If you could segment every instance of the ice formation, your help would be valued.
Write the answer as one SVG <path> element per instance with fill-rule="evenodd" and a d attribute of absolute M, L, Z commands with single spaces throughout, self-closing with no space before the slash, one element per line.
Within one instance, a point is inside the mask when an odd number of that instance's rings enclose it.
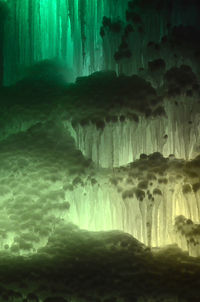
<path fill-rule="evenodd" d="M 156 301 L 158 296 L 164 301 L 179 301 L 186 296 L 179 293 L 179 288 L 183 287 L 185 276 L 193 272 L 186 289 L 196 288 L 198 277 L 198 268 L 187 255 L 172 247 L 157 251 L 153 256 L 142 242 L 153 248 L 175 243 L 194 256 L 199 256 L 199 189 L 199 171 L 200 161 L 198 157 L 191 161 L 176 159 L 173 155 L 166 159 L 159 152 L 149 155 L 141 154 L 140 159 L 127 165 L 112 169 L 95 168 L 94 163 L 83 157 L 82 153 L 76 149 L 75 142 L 60 120 L 38 123 L 27 130 L 10 136 L 1 142 L 0 157 L 1 162 L 0 173 L 0 181 L 1 251 L 0 256 L 4 263 L 0 268 L 1 276 L 1 295 L 3 302 L 8 296 L 17 301 L 26 296 L 29 301 L 45 301 L 51 299 L 77 301 L 94 299 L 94 289 L 101 292 L 104 300 L 111 296 L 120 296 L 122 301 L 128 301 L 127 294 L 119 290 L 123 284 L 138 301 Z M 103 276 L 102 265 L 105 265 L 106 280 L 108 280 L 109 288 L 95 276 Z M 11 280 L 15 283 L 15 290 L 3 286 Z M 176 280 L 168 278 L 169 268 L 175 272 Z M 146 275 L 151 276 L 151 287 L 149 291 L 146 281 Z M 129 287 L 133 282 L 139 286 L 133 292 Z M 156 276 L 159 277 L 160 293 L 157 292 L 158 284 Z M 177 291 L 173 290 L 176 283 Z M 131 234 L 140 241 L 134 239 Z M 49 268 L 52 276 L 49 276 Z"/>
<path fill-rule="evenodd" d="M 167 34 L 169 23 L 173 26 L 186 25 L 192 26 L 198 24 L 198 12 L 192 4 L 186 9 L 181 9 L 181 1 L 177 1 L 172 4 L 171 11 L 168 7 L 168 1 L 163 1 L 159 13 L 155 8 L 153 2 L 146 8 L 138 2 L 134 11 L 134 17 L 132 21 L 132 10 L 127 14 L 128 0 L 104 0 L 100 1 L 96 0 L 92 1 L 86 0 L 64 0 L 54 1 L 48 0 L 44 1 L 38 0 L 7 0 L 10 10 L 10 16 L 6 27 L 5 54 L 5 71 L 4 82 L 10 84 L 21 76 L 25 68 L 41 60 L 56 58 L 64 62 L 67 66 L 67 76 L 71 80 L 81 75 L 87 75 L 95 71 L 104 69 L 119 70 L 121 69 L 129 74 L 137 72 L 139 68 L 145 68 L 149 61 L 153 60 L 158 56 L 163 55 L 167 63 L 168 67 L 177 63 L 177 59 L 173 58 L 173 50 L 171 50 L 171 54 L 164 49 L 161 53 L 155 50 L 153 44 L 146 48 L 147 44 L 151 41 L 155 44 L 160 42 L 161 38 Z M 120 43 L 121 35 L 124 29 L 115 30 L 115 26 L 101 38 L 100 33 L 103 17 L 107 16 L 113 20 L 114 24 L 120 20 L 123 25 L 128 15 L 128 21 L 133 22 L 134 34 L 130 37 L 128 42 L 131 46 L 132 51 L 135 59 L 130 61 L 125 61 L 122 68 L 114 59 L 114 54 Z M 12 49 L 10 46 L 10 41 L 14 41 Z M 139 23 L 136 21 L 139 14 Z M 189 17 L 193 14 L 193 18 Z M 186 59 L 185 63 L 189 63 Z"/>
<path fill-rule="evenodd" d="M 199 1 L 169 0 L 160 1 L 132 0 L 54 0 L 0 0 L 0 120 L 0 301 L 27 302 L 133 302 L 191 302 L 199 302 L 200 212 L 200 79 L 200 34 L 198 14 L 200 10 Z M 1 87 L 3 76 L 5 85 Z"/>
<path fill-rule="evenodd" d="M 88 125 L 83 125 L 79 124 L 74 127 L 68 122 L 65 123 L 66 128 L 69 129 L 76 142 L 77 148 L 81 150 L 86 157 L 91 158 L 98 165 L 102 167 L 117 167 L 138 159 L 141 153 L 149 154 L 157 151 L 162 153 L 165 157 L 171 154 L 178 158 L 193 159 L 198 153 L 199 143 L 198 139 L 199 135 L 199 114 L 195 111 L 198 107 L 198 102 L 191 103 L 184 100 L 176 102 L 170 102 L 166 100 L 164 107 L 166 113 L 166 117 L 146 118 L 140 115 L 138 121 L 127 119 L 122 122 L 118 116 L 116 121 L 107 123 L 105 121 L 105 126 L 103 130 L 94 127 L 92 123 Z"/>
<path fill-rule="evenodd" d="M 63 60 L 75 77 L 93 72 L 102 68 L 103 64 L 102 55 L 103 57 L 102 42 L 99 33 L 103 16 L 110 15 L 114 18 L 123 17 L 128 1 L 118 1 L 117 5 L 112 1 L 67 0 L 55 1 L 48 0 L 44 1 L 38 0 L 35 1 L 7 0 L 10 7 L 11 15 L 7 29 L 9 32 L 6 48 L 5 66 L 7 71 L 5 77 L 5 82 L 13 81 L 23 68 L 29 66 L 38 61 L 55 58 Z M 15 42 L 15 46 L 10 52 L 10 39 Z M 92 32 L 91 28 L 95 29 Z"/>
<path fill-rule="evenodd" d="M 2 232 L 1 248 L 21 253 L 32 252 L 43 246 L 56 225 L 62 221 L 74 223 L 84 230 L 96 231 L 118 229 L 131 234 L 140 241 L 150 246 L 156 247 L 171 244 L 175 242 L 185 250 L 189 250 L 192 255 L 198 256 L 200 252 L 198 241 L 193 248 L 189 247 L 193 242 L 189 243 L 184 238 L 180 239 L 179 233 L 174 226 L 176 217 L 182 215 L 188 218 L 195 224 L 199 224 L 199 161 L 198 157 L 190 162 L 176 159 L 172 154 L 166 159 L 159 152 L 146 155 L 140 155 L 140 159 L 126 166 L 122 166 L 111 170 L 99 168 L 95 171 L 94 166 L 90 160 L 84 158 L 81 152 L 76 149 L 75 142 L 61 122 L 47 122 L 37 124 L 26 131 L 11 136 L 1 143 L 1 213 L 4 218 L 1 222 Z M 17 229 L 15 223 L 21 221 Z M 18 152 L 12 152 L 18 148 Z"/>

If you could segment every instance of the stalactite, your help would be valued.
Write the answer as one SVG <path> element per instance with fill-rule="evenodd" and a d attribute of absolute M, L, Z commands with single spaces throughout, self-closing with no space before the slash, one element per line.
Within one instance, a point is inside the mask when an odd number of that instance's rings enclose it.
<path fill-rule="evenodd" d="M 0 88 L 3 84 L 4 70 L 4 62 L 3 64 L 4 58 L 4 50 L 3 52 L 4 46 L 4 31 L 5 21 L 7 13 L 7 6 L 5 2 L 0 1 Z"/>

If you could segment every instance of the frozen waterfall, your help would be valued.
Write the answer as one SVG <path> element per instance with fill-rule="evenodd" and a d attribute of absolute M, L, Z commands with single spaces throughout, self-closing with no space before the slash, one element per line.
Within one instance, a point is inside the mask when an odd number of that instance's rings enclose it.
<path fill-rule="evenodd" d="M 44 1 L 38 0 L 7 0 L 10 10 L 10 15 L 6 27 L 6 32 L 4 52 L 4 67 L 5 65 L 4 80 L 5 84 L 11 84 L 24 75 L 24 70 L 31 65 L 39 61 L 49 59 L 54 59 L 62 61 L 66 68 L 66 77 L 67 81 L 72 81 L 78 76 L 87 75 L 95 71 L 105 69 L 118 70 L 118 65 L 114 59 L 114 54 L 120 43 L 120 35 L 111 33 L 107 35 L 102 39 L 100 33 L 103 17 L 106 16 L 114 20 L 125 20 L 128 0 L 104 0 L 100 1 L 96 0 L 57 0 L 53 1 L 49 0 Z M 151 41 L 159 42 L 163 35 L 167 34 L 167 24 L 177 25 L 182 24 L 193 25 L 198 18 L 197 11 L 192 7 L 186 11 L 179 11 L 174 6 L 174 10 L 169 14 L 164 11 L 160 15 L 156 13 L 142 11 L 140 12 L 145 30 L 145 34 L 141 34 L 136 31 L 134 35 L 130 39 L 129 43 L 134 54 L 134 59 L 129 62 L 124 62 L 123 70 L 128 74 L 137 73 L 139 68 L 147 66 L 149 60 L 153 60 L 155 55 L 150 53 L 146 48 L 147 44 Z M 173 62 L 167 53 L 165 58 L 169 67 Z M 191 12 L 195 17 L 190 19 Z"/>
<path fill-rule="evenodd" d="M 154 152 L 159 152 L 166 156 L 173 154 L 176 158 L 191 159 L 197 155 L 199 150 L 199 141 L 200 131 L 198 107 L 198 102 L 192 102 L 183 99 L 177 102 L 166 100 L 164 106 L 166 113 L 166 117 L 162 116 L 146 118 L 140 115 L 139 122 L 127 119 L 122 122 L 118 119 L 118 121 L 109 123 L 105 122 L 105 129 L 97 129 L 93 123 L 83 126 L 79 124 L 73 127 L 69 121 L 64 122 L 64 126 L 69 129 L 71 134 L 75 140 L 77 148 L 81 150 L 85 156 L 92 159 L 98 166 L 108 168 L 125 165 L 139 158 L 140 154 L 150 154 Z"/>
<path fill-rule="evenodd" d="M 115 1 L 66 0 L 53 1 L 49 0 L 44 1 L 38 0 L 8 0 L 11 16 L 7 26 L 7 32 L 10 34 L 6 36 L 5 59 L 5 64 L 6 68 L 5 81 L 7 83 L 13 82 L 24 68 L 37 62 L 46 59 L 60 59 L 66 64 L 69 72 L 74 74 L 74 77 L 91 73 L 102 68 L 103 64 L 103 54 L 101 37 L 99 33 L 103 16 L 108 15 L 114 17 L 124 18 L 125 14 L 125 10 L 128 0 L 120 1 L 115 6 Z M 11 50 L 10 48 L 10 41 L 15 41 Z M 67 80 L 74 80 L 72 78 Z"/>
<path fill-rule="evenodd" d="M 127 167 L 122 167 L 112 171 L 114 173 L 98 173 L 97 177 L 90 179 L 84 184 L 78 179 L 74 181 L 72 186 L 65 193 L 71 205 L 69 213 L 66 218 L 76 224 L 81 228 L 94 231 L 118 229 L 131 234 L 140 241 L 152 247 L 158 247 L 170 244 L 177 243 L 184 250 L 189 250 L 190 254 L 194 256 L 200 256 L 200 248 L 198 243 L 199 233 L 196 229 L 193 234 L 191 230 L 195 229 L 195 224 L 199 225 L 200 209 L 199 184 L 196 176 L 180 175 L 182 171 L 186 170 L 184 161 L 173 159 L 154 159 L 151 155 L 148 160 L 141 160 Z M 191 221 L 189 229 L 185 227 L 185 238 L 181 232 L 181 228 L 174 225 L 178 216 L 188 217 L 184 222 Z"/>
<path fill-rule="evenodd" d="M 159 152 L 151 154 L 157 146 L 152 144 L 147 151 L 148 155 L 142 154 L 140 160 L 133 161 L 127 152 L 124 157 L 123 151 L 118 150 L 118 158 L 114 153 L 109 157 L 100 157 L 102 162 L 111 165 L 106 169 L 94 167 L 93 163 L 84 158 L 80 150 L 75 148 L 75 141 L 72 136 L 76 134 L 70 123 L 57 123 L 50 121 L 46 123 L 37 123 L 39 118 L 41 122 L 43 117 L 35 114 L 36 121 L 32 120 L 34 126 L 27 130 L 26 115 L 24 110 L 24 124 L 16 119 L 9 122 L 17 122 L 19 134 L 11 135 L 14 125 L 7 125 L 10 137 L 1 141 L 1 174 L 0 178 L 2 195 L 1 200 L 2 207 L 0 212 L 4 218 L 2 223 L 8 235 L 2 242 L 2 247 L 15 244 L 13 240 L 16 235 L 15 225 L 13 221 L 18 220 L 18 210 L 25 220 L 21 227 L 33 233 L 33 225 L 41 224 L 47 229 L 36 247 L 41 246 L 47 238 L 54 227 L 62 221 L 66 223 L 71 222 L 83 229 L 97 231 L 118 229 L 129 233 L 142 242 L 154 247 L 158 247 L 168 244 L 176 243 L 185 250 L 189 250 L 190 254 L 196 256 L 200 255 L 198 240 L 198 227 L 200 220 L 200 208 L 199 157 L 190 161 L 183 159 L 177 159 L 172 155 L 164 159 Z M 173 142 L 179 142 L 184 146 L 182 156 L 191 156 L 195 148 L 192 142 L 198 143 L 198 117 L 191 116 L 191 111 L 188 107 L 181 106 L 183 112 L 174 111 L 170 116 L 148 121 L 152 123 L 159 123 L 155 129 L 151 128 L 155 138 L 157 129 L 159 135 L 163 135 L 168 126 L 168 119 L 173 127 L 174 136 L 168 136 L 170 151 L 178 145 Z M 137 128 L 133 122 L 125 122 L 120 124 L 125 130 L 122 136 L 129 140 L 128 134 Z M 102 146 L 102 154 L 107 154 L 110 147 L 110 137 L 107 137 L 106 144 Z M 183 123 L 182 114 L 184 119 L 191 118 L 193 123 Z M 121 167 L 112 167 L 113 158 L 115 163 L 120 163 Z M 98 151 L 98 144 L 92 141 L 94 150 Z M 181 220 L 176 223 L 177 216 L 187 217 Z M 35 226 L 34 232 L 44 232 Z M 118 126 L 116 122 L 112 127 L 115 132 Z M 95 126 L 90 130 L 96 137 Z M 84 129 L 82 129 L 82 141 L 84 137 Z M 138 135 L 142 136 L 146 128 Z M 169 108 L 177 105 L 169 104 Z M 120 143 L 120 139 L 116 134 L 116 137 Z M 24 214 L 24 207 L 28 209 Z M 65 131 L 67 126 L 70 131 Z M 135 156 L 140 156 L 139 151 Z M 107 150 L 103 150 L 108 145 Z M 129 165 L 125 165 L 129 160 Z M 119 143 L 118 148 L 122 147 Z"/>

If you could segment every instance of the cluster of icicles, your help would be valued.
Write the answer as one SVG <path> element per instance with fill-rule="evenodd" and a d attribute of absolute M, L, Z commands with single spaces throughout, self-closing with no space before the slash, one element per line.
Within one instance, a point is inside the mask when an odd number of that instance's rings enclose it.
<path fill-rule="evenodd" d="M 114 169 L 110 177 L 114 175 L 115 180 L 110 184 L 108 177 L 101 176 L 99 184 L 88 185 L 85 189 L 81 186 L 69 193 L 69 198 L 76 207 L 71 208 L 71 213 L 75 222 L 83 228 L 94 230 L 119 229 L 130 233 L 140 241 L 152 246 L 162 246 L 168 244 L 176 243 L 185 250 L 189 250 L 190 254 L 194 256 L 200 256 L 200 251 L 198 241 L 199 235 L 197 231 L 192 231 L 198 227 L 200 219 L 200 199 L 198 191 L 191 189 L 187 192 L 183 189 L 186 183 L 190 188 L 198 182 L 198 173 L 191 172 L 191 178 L 183 175 L 181 171 L 174 173 L 174 171 L 162 171 L 162 160 L 158 165 L 158 169 L 155 173 L 155 178 L 148 175 L 148 161 L 142 169 L 146 172 L 145 176 L 136 170 L 131 173 L 126 170 L 125 165 L 139 159 L 141 154 L 151 154 L 155 152 L 159 152 L 172 161 L 172 166 L 178 166 L 177 159 L 186 163 L 196 157 L 199 152 L 198 138 L 200 129 L 199 124 L 199 116 L 196 112 L 199 103 L 180 102 L 178 106 L 171 102 L 165 102 L 167 117 L 160 117 L 147 119 L 140 117 L 139 122 L 127 120 L 123 122 L 107 123 L 103 131 L 96 128 L 92 123 L 86 126 L 76 125 L 74 128 L 68 120 L 64 125 L 74 138 L 77 146 L 87 158 L 92 158 L 96 165 L 108 169 Z M 176 217 L 182 216 L 193 222 L 189 227 L 185 226 L 185 232 L 175 224 Z M 142 187 L 142 192 L 138 193 L 137 188 L 142 180 L 148 183 Z M 127 174 L 123 179 L 123 171 Z M 104 222 L 102 225 L 102 217 L 104 217 Z"/>
<path fill-rule="evenodd" d="M 87 75 L 102 69 L 118 70 L 118 65 L 114 58 L 115 52 L 119 46 L 121 39 L 121 35 L 113 34 L 108 34 L 102 39 L 100 32 L 104 15 L 115 21 L 120 20 L 125 21 L 128 0 L 64 0 L 47 0 L 43 1 L 39 0 L 7 0 L 10 9 L 9 18 L 6 27 L 6 32 L 4 52 L 4 59 L 5 72 L 4 81 L 6 85 L 14 82 L 22 76 L 25 69 L 39 61 L 50 59 L 56 59 L 63 63 L 63 72 L 67 81 L 72 81 L 78 76 Z M 144 36 L 136 31 L 130 42 L 132 51 L 135 59 L 128 62 L 128 66 L 124 67 L 124 72 L 130 74 L 138 72 L 139 68 L 146 68 L 150 60 L 156 59 L 146 51 L 146 47 L 149 41 L 159 42 L 163 36 L 167 34 L 167 22 L 175 26 L 181 24 L 189 23 L 193 24 L 193 18 L 190 17 L 190 11 L 180 12 L 175 9 L 167 19 L 165 15 L 149 13 L 142 16 L 145 30 Z M 170 61 L 171 57 L 165 57 L 166 62 Z M 12 42 L 12 48 L 9 46 Z"/>
<path fill-rule="evenodd" d="M 84 126 L 80 125 L 73 126 L 70 120 L 60 122 L 67 139 L 68 135 L 73 138 L 77 149 L 87 158 L 92 159 L 96 168 L 94 178 L 80 178 L 79 171 L 77 177 L 69 174 L 66 185 L 64 164 L 68 167 L 72 164 L 67 162 L 68 151 L 63 148 L 59 160 L 61 164 L 58 170 L 55 158 L 55 169 L 52 162 L 47 170 L 47 163 L 38 166 L 40 178 L 40 185 L 46 189 L 46 178 L 56 180 L 55 184 L 48 183 L 48 194 L 53 195 L 49 200 L 59 204 L 67 201 L 70 205 L 69 213 L 61 215 L 66 222 L 71 221 L 81 228 L 94 231 L 119 229 L 129 233 L 142 242 L 151 246 L 162 246 L 168 244 L 176 243 L 185 250 L 189 250 L 191 255 L 198 256 L 200 252 L 198 241 L 199 236 L 198 227 L 200 219 L 199 174 L 197 161 L 186 174 L 184 166 L 199 154 L 199 147 L 198 140 L 200 129 L 199 125 L 198 102 L 186 102 L 179 100 L 179 106 L 173 102 L 165 101 L 165 108 L 167 117 L 160 117 L 144 119 L 141 115 L 138 122 L 128 120 L 106 123 L 104 129 L 97 129 L 95 125 L 91 123 Z M 36 121 L 32 120 L 32 124 L 15 119 L 15 127 L 8 127 L 3 130 L 9 134 L 20 132 L 26 133 L 27 129 L 34 125 Z M 164 158 L 156 158 L 154 162 L 145 159 L 147 155 L 153 154 L 156 152 L 162 154 Z M 54 209 L 53 214 L 57 219 L 61 216 Z M 163 165 L 165 165 L 165 156 L 169 164 L 166 171 Z M 50 154 L 54 157 L 55 150 L 49 150 Z M 176 221 L 177 216 L 186 217 L 180 220 Z M 37 194 L 35 198 L 39 201 L 42 197 Z M 33 174 L 36 169 L 33 162 Z M 137 161 L 143 153 L 141 161 Z M 128 166 L 132 162 L 133 169 Z M 32 175 L 29 179 L 31 187 Z M 14 181 L 16 188 L 19 186 Z M 6 169 L 6 173 L 10 170 Z M 5 242 L 1 244 L 9 244 Z"/>

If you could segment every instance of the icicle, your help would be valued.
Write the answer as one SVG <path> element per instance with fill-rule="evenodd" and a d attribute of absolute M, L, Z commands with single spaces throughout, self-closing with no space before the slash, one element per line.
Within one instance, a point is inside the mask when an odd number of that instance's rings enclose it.
<path fill-rule="evenodd" d="M 86 0 L 79 0 L 79 14 L 80 22 L 81 34 L 82 48 L 82 52 L 83 64 L 85 64 L 86 48 L 85 50 L 86 37 L 85 26 L 86 22 L 85 17 L 86 19 Z"/>

